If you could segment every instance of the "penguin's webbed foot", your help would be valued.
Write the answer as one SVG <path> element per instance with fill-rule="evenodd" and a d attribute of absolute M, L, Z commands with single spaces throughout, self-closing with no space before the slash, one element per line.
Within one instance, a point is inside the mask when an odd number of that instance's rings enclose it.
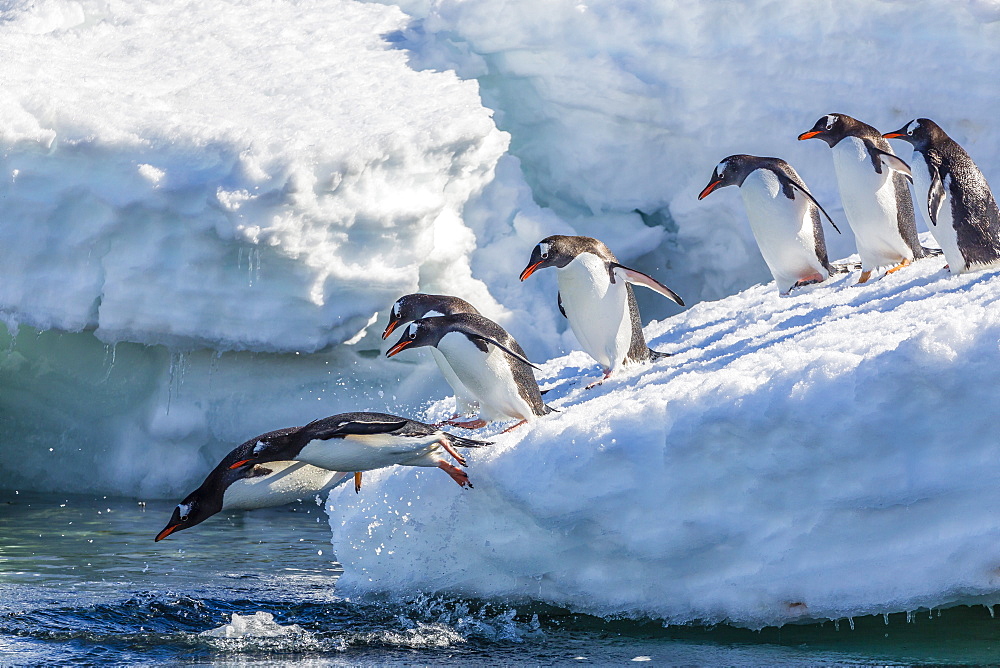
<path fill-rule="evenodd" d="M 585 387 L 586 390 L 592 389 L 600 385 L 609 378 L 612 374 L 612 369 L 605 369 L 603 375 L 601 379 L 590 384 Z"/>
<path fill-rule="evenodd" d="M 444 471 L 460 486 L 464 488 L 467 487 L 471 489 L 474 488 L 468 476 L 464 471 L 445 461 L 438 462 L 438 467 Z"/>
<path fill-rule="evenodd" d="M 360 493 L 362 485 L 362 472 L 354 472 L 354 484 L 356 493 Z"/>
<path fill-rule="evenodd" d="M 886 275 L 893 273 L 897 271 L 910 265 L 911 261 L 908 259 L 904 258 L 900 264 L 887 270 Z"/>
<path fill-rule="evenodd" d="M 459 453 L 458 453 L 447 439 L 443 438 L 437 442 L 462 466 L 467 467 L 468 465 L 466 459 Z"/>
<path fill-rule="evenodd" d="M 792 288 L 804 287 L 806 286 L 823 282 L 824 278 L 819 272 L 805 277 L 797 281 L 792 286 Z"/>
<path fill-rule="evenodd" d="M 522 419 L 522 420 L 509 427 L 508 427 L 500 432 L 501 434 L 506 433 L 515 429 L 527 423 L 527 420 Z"/>

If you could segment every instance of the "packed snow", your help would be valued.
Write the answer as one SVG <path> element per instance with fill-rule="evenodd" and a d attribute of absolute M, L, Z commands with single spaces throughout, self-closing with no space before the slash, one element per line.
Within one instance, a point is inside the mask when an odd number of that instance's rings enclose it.
<path fill-rule="evenodd" d="M 255 434 L 352 409 L 441 417 L 451 409 L 446 386 L 426 353 L 386 361 L 378 335 L 394 299 L 413 290 L 460 295 L 506 327 L 542 367 L 547 401 L 563 411 L 497 439 L 494 448 L 472 455 L 473 491 L 461 491 L 437 472 L 395 470 L 367 475 L 361 496 L 334 491 L 331 521 L 345 591 L 430 591 L 537 598 L 579 610 L 758 624 L 996 598 L 996 509 L 1000 475 L 990 434 L 998 363 L 997 273 L 948 276 L 934 257 L 860 289 L 846 276 L 778 298 L 734 190 L 696 201 L 719 159 L 738 152 L 788 159 L 837 222 L 844 221 L 828 148 L 794 138 L 829 112 L 843 112 L 888 131 L 918 116 L 933 118 L 964 146 L 995 187 L 1000 181 L 1000 125 L 997 121 L 1000 6 L 995 0 L 842 1 L 821 6 L 754 0 L 737 4 L 604 0 L 444 0 L 175 3 L 168 0 L 0 0 L 0 314 L 10 333 L 0 343 L 0 487 L 181 498 L 234 445 Z M 683 312 L 657 295 L 638 293 L 651 345 L 677 357 L 628 372 L 587 393 L 582 387 L 600 375 L 557 313 L 553 272 L 517 281 L 533 245 L 550 234 L 589 234 L 603 240 L 621 260 L 669 284 L 693 307 Z M 828 234 L 831 259 L 854 253 L 853 238 Z"/>

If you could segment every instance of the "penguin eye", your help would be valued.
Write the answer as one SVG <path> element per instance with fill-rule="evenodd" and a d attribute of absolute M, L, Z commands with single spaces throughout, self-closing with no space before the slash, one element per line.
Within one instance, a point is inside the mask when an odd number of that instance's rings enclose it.
<path fill-rule="evenodd" d="M 547 259 L 549 255 L 548 251 L 543 251 L 541 254 L 542 259 Z"/>
<path fill-rule="evenodd" d="M 179 519 L 182 521 L 187 521 L 191 509 L 189 504 L 178 504 L 177 508 L 179 515 Z"/>
<path fill-rule="evenodd" d="M 417 336 L 417 331 L 418 330 L 414 329 L 410 331 L 409 336 L 410 340 L 415 340 Z"/>

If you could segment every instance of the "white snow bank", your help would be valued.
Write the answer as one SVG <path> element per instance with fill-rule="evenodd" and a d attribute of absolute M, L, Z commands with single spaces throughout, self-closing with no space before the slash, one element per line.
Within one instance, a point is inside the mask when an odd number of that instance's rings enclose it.
<path fill-rule="evenodd" d="M 472 277 L 470 255 L 480 245 L 461 217 L 466 202 L 490 183 L 508 141 L 479 102 L 477 83 L 460 81 L 453 73 L 415 72 L 387 38 L 408 22 L 398 9 L 349 1 L 178 3 L 49 0 L 0 4 L 0 309 L 10 320 L 43 329 L 95 329 L 102 340 L 277 351 L 313 350 L 353 338 L 400 295 L 430 284 L 468 297 L 501 314 L 484 283 Z"/>
<path fill-rule="evenodd" d="M 496 446 L 470 453 L 471 491 L 461 490 L 439 471 L 393 470 L 371 474 L 360 496 L 334 490 L 330 518 L 335 549 L 345 568 L 339 591 L 450 592 L 465 596 L 528 597 L 599 615 L 648 615 L 672 622 L 726 621 L 749 626 L 942 606 L 981 596 L 1000 601 L 1000 466 L 995 409 L 1000 399 L 1000 276 L 995 272 L 950 276 L 936 257 L 860 288 L 847 276 L 779 298 L 771 282 L 723 300 L 704 303 L 646 329 L 652 347 L 678 354 L 658 364 L 635 368 L 591 391 L 582 389 L 599 371 L 580 351 L 544 364 L 541 385 L 552 389 L 545 399 L 561 411 L 496 439 Z"/>
<path fill-rule="evenodd" d="M 1000 53 L 1000 5 L 993 0 L 841 1 L 816 5 L 753 0 L 738 3 L 661 0 L 549 0 L 386 0 L 417 17 L 401 45 L 412 51 L 414 67 L 455 68 L 460 76 L 478 78 L 485 106 L 496 110 L 497 125 L 511 134 L 510 152 L 519 158 L 537 201 L 556 210 L 582 233 L 597 236 L 614 248 L 630 237 L 642 211 L 648 224 L 660 226 L 668 233 L 664 244 L 642 260 L 638 268 L 660 273 L 689 302 L 729 295 L 769 276 L 746 226 L 739 198 L 717 196 L 700 204 L 694 199 L 721 158 L 738 152 L 785 158 L 798 170 L 824 207 L 843 222 L 830 151 L 823 143 L 795 141 L 824 113 L 847 113 L 888 131 L 919 115 L 933 118 L 966 147 L 994 185 L 1000 187 L 1000 130 L 997 89 L 983 82 L 995 80 Z M 832 234 L 831 258 L 854 253 L 853 239 Z M 647 300 L 647 312 L 661 318 L 669 314 Z"/>

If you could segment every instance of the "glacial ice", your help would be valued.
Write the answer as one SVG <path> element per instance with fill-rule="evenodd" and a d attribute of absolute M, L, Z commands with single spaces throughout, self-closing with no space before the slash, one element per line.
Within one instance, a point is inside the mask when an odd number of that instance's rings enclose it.
<path fill-rule="evenodd" d="M 934 118 L 964 145 L 995 186 L 1000 182 L 1000 125 L 996 121 L 1000 8 L 989 0 L 841 1 L 816 12 L 802 4 L 753 0 L 737 4 L 604 0 L 399 0 L 398 6 L 349 0 L 178 4 L 164 0 L 11 0 L 0 5 L 0 315 L 11 333 L 0 341 L 0 486 L 172 498 L 191 490 L 224 452 L 251 435 L 351 409 L 444 416 L 451 400 L 432 363 L 380 358 L 385 311 L 399 295 L 417 290 L 460 295 L 503 324 L 544 368 L 543 382 L 561 413 L 499 438 L 492 450 L 473 454 L 470 492 L 423 471 L 371 473 L 361 496 L 333 494 L 331 520 L 345 591 L 439 591 L 542 599 L 578 610 L 758 625 L 996 598 L 998 469 L 992 418 L 998 371 L 997 274 L 948 277 L 933 258 L 863 288 L 849 289 L 847 277 L 778 299 L 735 195 L 695 200 L 717 160 L 739 151 L 787 158 L 834 217 L 842 216 L 828 149 L 794 139 L 824 113 L 839 111 L 891 130 L 918 115 Z M 679 354 L 652 367 L 637 368 L 586 394 L 581 386 L 598 375 L 555 309 L 555 276 L 516 280 L 534 243 L 552 233 L 597 235 L 626 263 L 665 281 L 694 306 L 681 314 L 657 296 L 639 295 L 652 347 Z M 828 237 L 831 258 L 851 255 L 853 242 L 847 233 Z"/>

